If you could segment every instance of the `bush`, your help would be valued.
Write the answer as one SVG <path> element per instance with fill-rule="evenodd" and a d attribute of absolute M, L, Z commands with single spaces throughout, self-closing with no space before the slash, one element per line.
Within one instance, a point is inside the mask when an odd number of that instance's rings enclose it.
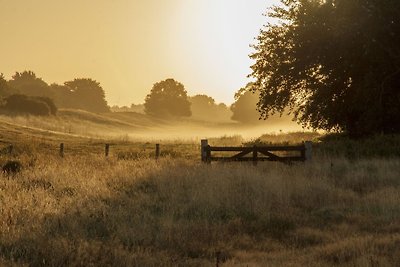
<path fill-rule="evenodd" d="M 57 115 L 56 114 L 58 110 L 55 104 L 51 98 L 47 97 L 35 97 L 35 99 L 37 99 L 39 101 L 46 103 L 50 109 L 50 113 L 53 115 Z"/>
<path fill-rule="evenodd" d="M 47 116 L 52 114 L 55 115 L 57 111 L 57 108 L 51 99 L 46 97 L 31 97 L 23 95 L 16 94 L 10 96 L 5 99 L 5 105 L 3 105 L 3 109 L 9 112 L 21 114 L 27 114 L 43 116 Z"/>

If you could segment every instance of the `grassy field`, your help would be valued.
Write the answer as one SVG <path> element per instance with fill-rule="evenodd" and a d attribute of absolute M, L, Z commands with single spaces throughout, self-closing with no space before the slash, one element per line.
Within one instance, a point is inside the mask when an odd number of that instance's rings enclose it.
<path fill-rule="evenodd" d="M 237 136 L 210 139 L 210 144 L 221 145 L 298 142 L 305 139 L 316 140 L 313 162 L 289 166 L 277 163 L 262 163 L 255 167 L 250 164 L 201 164 L 198 140 L 181 142 L 164 140 L 161 144 L 162 158 L 156 161 L 154 157 L 154 142 L 89 138 L 78 135 L 47 131 L 34 128 L 18 127 L 13 124 L 2 124 L 0 131 L 3 148 L 12 142 L 16 145 L 13 154 L 9 155 L 5 152 L 0 155 L 0 164 L 14 158 L 22 162 L 23 170 L 15 176 L 0 175 L 0 265 L 9 266 L 216 266 L 217 260 L 220 266 L 398 266 L 400 261 L 400 180 L 399 137 L 378 137 L 357 141 L 348 140 L 341 137 L 321 137 L 315 134 L 265 135 L 255 140 L 247 140 Z M 58 157 L 58 143 L 66 142 L 65 158 Z M 112 143 L 110 157 L 104 158 L 104 142 Z"/>

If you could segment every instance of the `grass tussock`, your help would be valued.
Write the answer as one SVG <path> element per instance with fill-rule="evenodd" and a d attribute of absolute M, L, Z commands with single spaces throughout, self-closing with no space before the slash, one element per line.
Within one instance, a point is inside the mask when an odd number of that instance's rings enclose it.
<path fill-rule="evenodd" d="M 400 163 L 398 159 L 383 160 L 369 159 L 354 161 L 343 158 L 289 166 L 273 163 L 264 163 L 255 168 L 249 164 L 219 164 L 205 165 L 184 157 L 177 159 L 169 155 L 157 161 L 151 158 L 139 157 L 132 160 L 122 160 L 115 156 L 106 159 L 102 156 L 90 155 L 67 156 L 63 159 L 56 156 L 37 154 L 33 160 L 30 156 L 19 157 L 24 167 L 21 173 L 14 176 L 0 175 L 0 265 L 60 266 L 214 266 L 217 258 L 225 266 L 392 266 L 400 264 Z"/>

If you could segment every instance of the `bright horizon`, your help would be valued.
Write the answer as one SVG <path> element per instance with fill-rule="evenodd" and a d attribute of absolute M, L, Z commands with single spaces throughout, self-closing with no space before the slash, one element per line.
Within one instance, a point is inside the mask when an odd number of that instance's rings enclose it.
<path fill-rule="evenodd" d="M 251 72 L 250 67 L 252 63 L 248 56 L 253 50 L 248 46 L 255 43 L 254 39 L 268 19 L 263 15 L 277 0 L 158 0 L 134 1 L 124 0 L 114 1 L 100 0 L 72 1 L 48 0 L 35 1 L 17 0 L 0 0 L 0 31 L 3 37 L 0 43 L 1 72 L 9 79 L 17 71 L 31 70 L 48 83 L 60 83 L 77 78 L 92 78 L 100 82 L 106 93 L 107 102 L 111 105 L 126 105 L 143 103 L 153 84 L 164 79 L 173 78 L 183 83 L 189 95 L 206 94 L 212 97 L 218 102 L 230 104 L 234 101 L 234 93 L 250 81 L 246 76 Z"/>

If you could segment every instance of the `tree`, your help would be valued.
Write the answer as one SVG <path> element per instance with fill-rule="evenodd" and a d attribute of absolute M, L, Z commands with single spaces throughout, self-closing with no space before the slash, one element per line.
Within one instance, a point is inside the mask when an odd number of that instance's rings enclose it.
<path fill-rule="evenodd" d="M 37 77 L 35 73 L 31 71 L 26 71 L 22 72 L 17 72 L 13 75 L 11 80 L 8 83 L 11 88 L 18 93 L 29 96 L 33 96 L 54 97 L 51 90 L 47 83 L 42 80 L 42 79 Z"/>
<path fill-rule="evenodd" d="M 235 95 L 235 102 L 231 106 L 231 110 L 233 114 L 231 118 L 233 120 L 245 124 L 258 124 L 256 123 L 272 126 L 270 125 L 284 124 L 288 125 L 290 124 L 294 124 L 291 117 L 286 114 L 282 116 L 282 114 L 275 114 L 263 120 L 261 116 L 257 109 L 257 104 L 260 97 L 260 93 L 254 89 L 254 83 L 249 83 L 245 87 L 240 89 Z"/>
<path fill-rule="evenodd" d="M 2 73 L 0 73 L 0 97 L 5 97 L 11 94 L 11 89 L 9 87 L 7 82 Z"/>
<path fill-rule="evenodd" d="M 206 121 L 223 122 L 229 121 L 232 114 L 228 107 L 223 103 L 217 104 L 213 98 L 204 94 L 200 95 L 201 94 L 189 97 L 189 101 L 191 104 L 192 116 L 194 119 L 198 119 Z"/>
<path fill-rule="evenodd" d="M 187 93 L 185 89 L 183 84 L 178 82 L 173 79 L 169 79 L 156 83 L 151 90 L 150 94 L 146 96 L 144 107 L 145 107 L 145 113 L 151 115 L 161 117 L 166 117 L 170 116 L 179 117 L 187 117 L 191 116 L 191 105 L 188 100 Z"/>
<path fill-rule="evenodd" d="M 257 110 L 257 105 L 259 97 L 259 93 L 251 91 L 252 84 L 249 84 L 245 87 L 240 89 L 235 95 L 235 102 L 231 106 L 231 110 L 233 113 L 232 120 L 248 124 L 253 124 L 259 122 L 260 115 Z"/>
<path fill-rule="evenodd" d="M 110 109 L 105 98 L 105 94 L 104 90 L 96 80 L 90 79 L 74 79 L 73 81 L 69 81 L 64 83 L 67 88 L 63 89 L 64 96 L 68 99 L 72 98 L 71 104 L 70 108 L 75 108 L 97 113 L 109 112 Z"/>
<path fill-rule="evenodd" d="M 254 47 L 256 51 L 251 57 L 255 60 L 251 76 L 256 78 L 254 89 L 260 92 L 258 108 L 264 118 L 275 113 L 282 113 L 287 107 L 303 125 L 318 129 L 344 131 L 353 136 L 358 136 L 376 133 L 400 133 L 400 24 L 400 1 L 396 0 L 381 1 L 377 0 L 282 0 L 282 6 L 273 7 L 269 15 L 279 20 L 277 24 L 269 24 L 263 29 L 258 37 L 258 42 Z"/>

